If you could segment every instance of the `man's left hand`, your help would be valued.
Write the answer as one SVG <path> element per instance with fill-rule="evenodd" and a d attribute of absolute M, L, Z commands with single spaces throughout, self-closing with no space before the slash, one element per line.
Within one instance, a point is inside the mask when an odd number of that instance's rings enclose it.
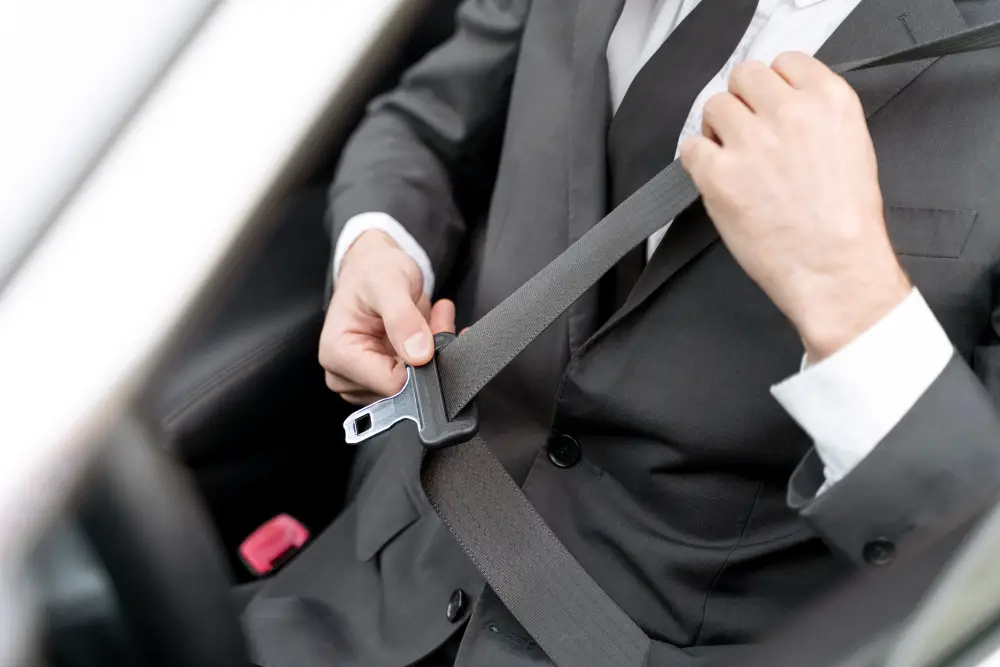
<path fill-rule="evenodd" d="M 908 294 L 911 287 L 896 258 L 887 235 L 875 153 L 861 103 L 847 82 L 813 57 L 800 53 L 785 53 L 770 66 L 750 61 L 733 69 L 728 92 L 712 97 L 704 107 L 703 136 L 691 137 L 681 147 L 681 160 L 702 194 L 703 201 L 722 238 L 738 262 L 794 324 L 812 362 L 828 357 L 876 323 Z"/>

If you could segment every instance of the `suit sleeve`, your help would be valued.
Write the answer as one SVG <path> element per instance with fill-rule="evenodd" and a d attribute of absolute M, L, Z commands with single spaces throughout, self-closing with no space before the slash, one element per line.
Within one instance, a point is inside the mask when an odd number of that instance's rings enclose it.
<path fill-rule="evenodd" d="M 403 74 L 399 86 L 371 102 L 364 119 L 344 149 L 330 193 L 328 222 L 334 245 L 349 220 L 362 213 L 384 213 L 400 223 L 425 252 L 436 275 L 447 274 L 467 229 L 452 189 L 457 170 L 482 163 L 471 160 L 484 141 L 502 131 L 522 33 L 528 12 L 528 0 L 465 0 L 457 12 L 455 34 Z"/>
<path fill-rule="evenodd" d="M 800 511 L 829 545 L 857 563 L 883 564 L 908 534 L 965 513 L 1000 493 L 1000 346 L 993 331 L 994 342 L 975 349 L 970 362 L 955 352 L 941 373 L 891 431 L 878 444 L 850 473 L 822 494 L 816 493 L 824 482 L 823 465 L 815 450 L 811 451 L 790 478 L 788 498 L 791 507 Z M 993 325 L 1000 325 L 1000 306 L 994 308 Z"/>
<path fill-rule="evenodd" d="M 817 494 L 825 492 L 854 469 L 892 430 L 934 382 L 951 359 L 955 350 L 945 331 L 917 288 L 913 288 L 907 296 L 878 322 L 834 354 L 809 366 L 804 361 L 801 371 L 772 388 L 772 394 L 812 439 L 816 453 L 823 464 L 825 481 Z"/>

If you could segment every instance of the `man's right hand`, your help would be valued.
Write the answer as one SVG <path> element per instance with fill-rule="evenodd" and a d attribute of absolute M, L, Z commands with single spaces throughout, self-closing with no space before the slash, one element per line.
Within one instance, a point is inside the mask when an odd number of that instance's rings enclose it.
<path fill-rule="evenodd" d="M 320 340 L 319 361 L 326 371 L 326 385 L 350 403 L 366 404 L 398 392 L 406 382 L 405 364 L 419 366 L 431 361 L 434 349 L 432 333 L 455 332 L 455 306 L 450 300 L 440 300 L 432 307 L 423 290 L 423 277 L 418 265 L 386 233 L 371 229 L 357 238 L 343 258 Z"/>

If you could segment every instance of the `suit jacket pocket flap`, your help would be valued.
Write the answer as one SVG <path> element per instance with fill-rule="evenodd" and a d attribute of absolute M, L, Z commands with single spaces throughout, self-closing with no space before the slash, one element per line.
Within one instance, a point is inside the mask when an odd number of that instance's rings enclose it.
<path fill-rule="evenodd" d="M 940 209 L 897 206 L 886 206 L 886 224 L 892 244 L 897 254 L 926 257 L 947 258 L 957 258 L 961 256 L 977 217 L 977 211 L 966 209 Z"/>
<path fill-rule="evenodd" d="M 413 501 L 407 488 L 406 467 L 412 457 L 403 455 L 398 441 L 390 442 L 364 481 L 355 500 L 358 513 L 357 520 L 356 553 L 359 560 L 366 561 L 371 559 L 396 536 L 419 519 L 420 513 Z"/>

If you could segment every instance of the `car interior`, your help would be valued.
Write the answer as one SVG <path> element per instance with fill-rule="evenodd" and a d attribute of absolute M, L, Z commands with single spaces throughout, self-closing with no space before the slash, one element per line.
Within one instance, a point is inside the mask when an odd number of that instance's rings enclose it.
<path fill-rule="evenodd" d="M 341 144 L 354 124 L 348 124 L 323 151 L 323 159 L 302 182 L 290 187 L 273 211 L 273 219 L 261 223 L 270 231 L 234 271 L 226 289 L 215 297 L 215 304 L 163 360 L 137 402 L 146 422 L 158 429 L 169 452 L 183 462 L 192 475 L 226 551 L 234 578 L 245 583 L 254 577 L 237 556 L 240 542 L 266 520 L 283 513 L 293 516 L 315 535 L 334 518 L 341 506 L 353 451 L 343 443 L 342 419 L 353 409 L 327 389 L 317 360 L 318 338 L 324 317 L 331 246 L 324 218 L 327 195 Z M 418 24 L 395 62 L 389 64 L 367 93 L 370 97 L 391 86 L 402 70 L 451 33 L 456 1 L 437 2 Z M 364 107 L 354 110 L 358 120 Z"/>
<path fill-rule="evenodd" d="M 266 521 L 287 514 L 314 536 L 322 531 L 342 509 L 354 452 L 344 442 L 343 419 L 354 409 L 327 389 L 317 358 L 319 333 L 324 319 L 331 245 L 325 222 L 327 194 L 341 146 L 363 114 L 365 102 L 394 85 L 401 72 L 452 33 L 457 0 L 429 2 L 387 59 L 373 60 L 362 95 L 347 101 L 349 120 L 324 137 L 307 172 L 284 184 L 264 219 L 257 222 L 262 234 L 227 270 L 195 317 L 175 336 L 129 407 L 130 417 L 109 435 L 98 460 L 92 463 L 76 503 L 45 536 L 33 560 L 33 576 L 42 592 L 46 631 L 43 651 L 54 665 L 120 665 L 147 664 L 205 665 L 250 664 L 235 613 L 263 580 L 239 553 L 242 542 Z M 134 568 L 128 555 L 134 548 L 147 553 L 150 562 L 175 563 L 158 573 Z M 172 607 L 166 599 L 199 601 L 196 608 Z M 164 638 L 187 636 L 183 646 Z M 189 595 L 175 595 L 177 586 L 188 588 Z"/>
<path fill-rule="evenodd" d="M 331 246 L 324 219 L 328 189 L 342 145 L 363 113 L 365 102 L 392 85 L 407 67 L 451 34 L 457 0 L 435 0 L 421 13 L 390 61 L 372 66 L 378 73 L 350 108 L 352 120 L 326 136 L 308 173 L 286 181 L 261 227 L 263 235 L 226 268 L 195 316 L 175 336 L 128 407 L 127 414 L 104 436 L 99 456 L 90 463 L 73 503 L 54 521 L 32 554 L 30 578 L 39 593 L 41 664 L 69 667 L 154 665 L 194 667 L 251 664 L 249 647 L 239 625 L 239 609 L 265 580 L 293 557 L 299 546 L 275 559 L 271 571 L 261 572 L 240 552 L 245 540 L 273 518 L 288 515 L 315 537 L 338 515 L 351 484 L 352 448 L 344 443 L 342 422 L 353 409 L 326 388 L 316 345 L 325 314 Z M 982 506 L 899 560 L 888 575 L 865 576 L 817 605 L 768 642 L 731 664 L 754 665 L 882 665 L 892 639 L 932 588 L 939 572 L 970 535 L 980 535 Z M 489 197 L 488 183 L 455 184 L 470 217 L 482 211 Z M 465 295 L 448 293 L 458 304 L 460 327 Z M 975 636 L 982 638 L 986 624 L 977 622 Z"/>

